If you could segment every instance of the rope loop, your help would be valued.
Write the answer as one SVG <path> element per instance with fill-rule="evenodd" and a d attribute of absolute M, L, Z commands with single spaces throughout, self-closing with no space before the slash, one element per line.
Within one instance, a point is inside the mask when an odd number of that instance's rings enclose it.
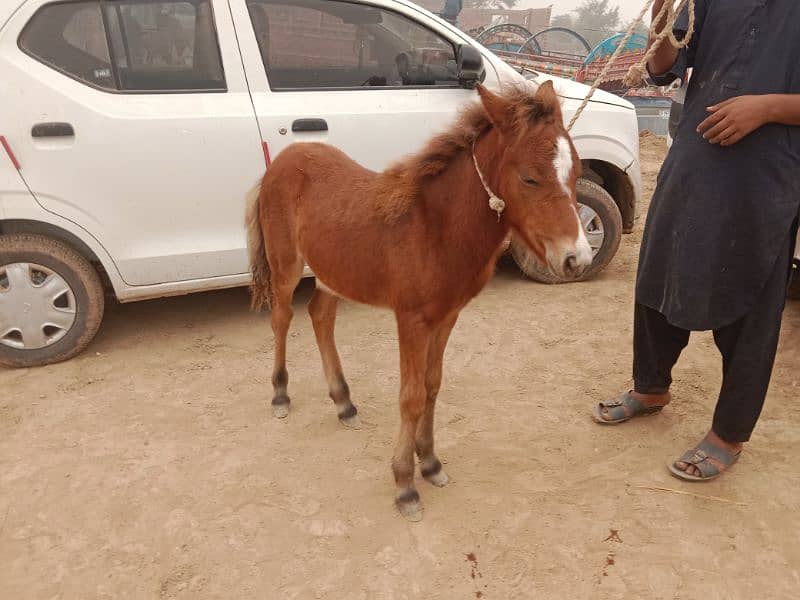
<path fill-rule="evenodd" d="M 686 48 L 690 44 L 695 31 L 695 0 L 677 0 L 677 5 L 673 4 L 676 0 L 667 0 L 651 24 L 650 35 L 651 42 L 647 51 L 641 60 L 630 68 L 623 81 L 627 87 L 641 87 L 647 74 L 646 66 L 656 53 L 663 42 L 667 40 L 676 49 Z M 633 36 L 637 28 L 643 21 L 654 0 L 647 0 L 638 16 L 630 25 L 624 36 L 591 87 L 567 126 L 567 131 L 571 130 L 573 126 L 587 106 L 595 92 L 606 79 L 611 68 L 618 59 L 627 43 Z M 682 40 L 677 39 L 673 30 L 677 18 L 688 5 L 689 20 L 686 34 Z M 654 26 L 664 18 L 664 25 L 660 32 L 656 33 Z"/>

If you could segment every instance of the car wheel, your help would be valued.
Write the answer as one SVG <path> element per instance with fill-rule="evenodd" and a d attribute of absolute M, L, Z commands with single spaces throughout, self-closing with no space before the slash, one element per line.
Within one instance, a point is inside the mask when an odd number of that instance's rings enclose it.
<path fill-rule="evenodd" d="M 104 292 L 98 273 L 86 259 L 65 243 L 45 236 L 30 234 L 10 234 L 0 236 L 0 366 L 15 367 L 39 366 L 69 359 L 83 350 L 96 334 L 102 320 L 104 309 Z"/>
<path fill-rule="evenodd" d="M 522 271 L 533 280 L 549 284 L 583 281 L 594 276 L 607 266 L 617 252 L 622 237 L 622 218 L 618 207 L 611 196 L 600 185 L 582 178 L 577 181 L 577 196 L 580 220 L 593 253 L 593 261 L 589 268 L 578 278 L 565 278 L 552 273 L 549 268 L 541 263 L 525 244 L 512 238 L 511 251 L 513 258 Z"/>

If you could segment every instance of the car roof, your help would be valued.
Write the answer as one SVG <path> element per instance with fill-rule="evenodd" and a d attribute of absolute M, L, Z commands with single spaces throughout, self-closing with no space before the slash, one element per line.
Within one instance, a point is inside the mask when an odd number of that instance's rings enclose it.
<path fill-rule="evenodd" d="M 11 17 L 21 6 L 27 2 L 27 0 L 9 0 L 5 2 L 0 2 L 0 29 L 1 31 Z"/>

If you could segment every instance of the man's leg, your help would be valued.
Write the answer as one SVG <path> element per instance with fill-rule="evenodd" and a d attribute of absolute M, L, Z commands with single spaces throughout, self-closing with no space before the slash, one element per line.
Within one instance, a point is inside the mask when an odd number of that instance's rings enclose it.
<path fill-rule="evenodd" d="M 672 370 L 682 351 L 688 343 L 690 335 L 689 331 L 671 325 L 664 315 L 653 309 L 637 303 L 635 307 L 634 326 L 634 357 L 633 361 L 634 395 L 646 401 L 661 399 L 669 400 L 669 389 L 672 382 Z"/>
<path fill-rule="evenodd" d="M 670 402 L 669 388 L 672 382 L 671 371 L 688 342 L 691 332 L 672 326 L 660 312 L 636 302 L 634 312 L 634 354 L 633 367 L 634 389 L 629 393 L 647 407 L 664 406 Z M 613 420 L 608 408 L 602 407 L 601 411 L 602 419 L 609 421 Z M 629 405 L 624 405 L 625 414 L 631 416 L 632 410 Z"/>
<path fill-rule="evenodd" d="M 731 325 L 714 332 L 716 343 L 723 357 L 723 380 L 712 428 L 715 433 L 728 442 L 744 442 L 748 441 L 761 412 L 771 376 L 778 343 L 791 263 L 791 255 L 787 249 L 786 255 L 779 257 L 774 272 L 753 309 L 743 318 Z"/>
<path fill-rule="evenodd" d="M 714 332 L 714 338 L 723 358 L 723 380 L 711 430 L 705 438 L 712 444 L 734 454 L 740 452 L 744 442 L 748 441 L 761 412 L 770 381 L 777 348 L 794 247 L 794 236 L 791 245 L 778 257 L 773 271 L 754 307 L 739 320 Z M 682 462 L 675 462 L 676 467 L 692 475 L 700 475 L 699 469 Z M 725 466 L 710 458 L 718 469 L 723 470 Z"/>

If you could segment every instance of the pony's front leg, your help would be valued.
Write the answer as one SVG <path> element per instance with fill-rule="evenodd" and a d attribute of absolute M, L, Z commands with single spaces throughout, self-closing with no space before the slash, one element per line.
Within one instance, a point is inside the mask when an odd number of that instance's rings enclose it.
<path fill-rule="evenodd" d="M 426 376 L 426 404 L 424 413 L 419 422 L 416 434 L 416 448 L 420 463 L 421 475 L 432 484 L 441 487 L 448 483 L 449 479 L 442 467 L 441 463 L 434 450 L 434 415 L 436 402 L 442 379 L 443 357 L 450 334 L 456 322 L 458 315 L 457 311 L 443 321 L 433 332 L 429 346 Z"/>
<path fill-rule="evenodd" d="M 400 351 L 401 374 L 400 407 L 401 422 L 400 431 L 392 463 L 392 467 L 397 487 L 395 502 L 402 515 L 412 521 L 419 521 L 422 517 L 422 505 L 414 483 L 415 462 L 414 464 L 415 440 L 418 425 L 426 406 L 426 387 L 425 383 L 428 351 L 432 333 L 431 329 L 419 315 L 397 314 Z"/>

